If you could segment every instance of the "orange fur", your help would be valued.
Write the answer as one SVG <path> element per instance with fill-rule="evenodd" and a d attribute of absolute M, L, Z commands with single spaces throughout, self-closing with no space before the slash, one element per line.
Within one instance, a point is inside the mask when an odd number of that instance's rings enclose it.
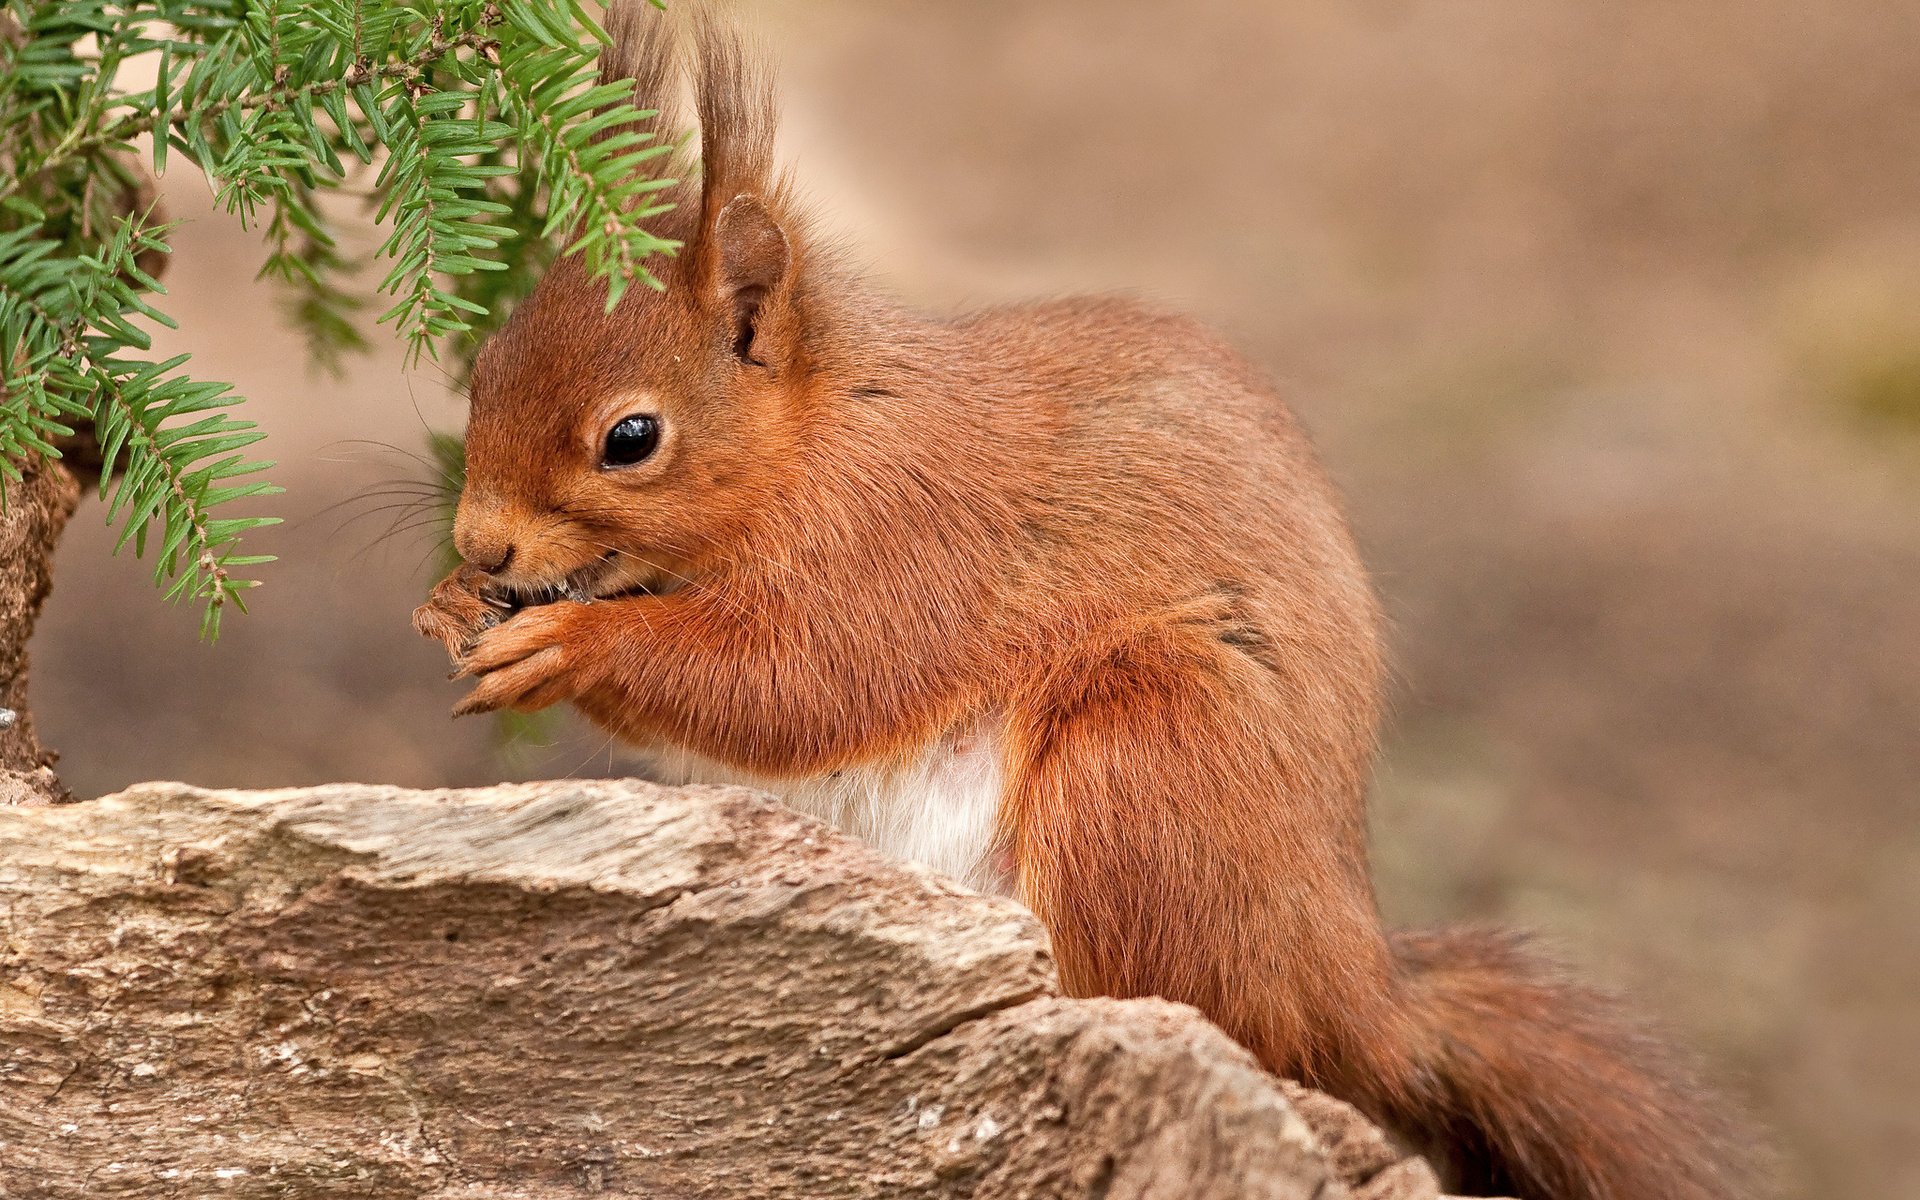
<path fill-rule="evenodd" d="M 1241 359 L 1198 325 L 1123 300 L 1063 300 L 936 324 L 879 301 L 825 252 L 772 172 L 773 95 L 735 35 L 711 21 L 700 26 L 692 65 L 707 175 L 681 191 L 671 231 L 688 242 L 658 293 L 634 289 L 612 315 L 575 260 L 562 260 L 478 361 L 457 541 L 470 566 L 445 582 L 416 618 L 478 681 L 462 711 L 573 702 L 604 728 L 639 744 L 668 744 L 774 778 L 903 759 L 962 725 L 991 715 L 1007 732 L 999 835 L 1023 896 L 1048 927 L 1066 986 L 1075 994 L 1161 995 L 1195 1004 L 1273 1068 L 1346 1097 L 1455 1161 L 1462 1180 L 1540 1200 L 1704 1200 L 1737 1194 L 1703 1107 L 1657 1052 L 1589 993 L 1554 983 L 1505 943 L 1442 933 L 1392 942 L 1380 927 L 1367 870 L 1364 794 L 1375 739 L 1381 666 L 1375 603 L 1328 482 L 1282 402 Z M 672 53 L 636 3 L 614 7 L 620 70 L 665 91 Z M 598 450 L 611 424 L 634 410 L 658 414 L 668 432 L 655 459 L 602 470 Z M 487 595 L 544 601 L 564 592 L 497 624 Z"/>

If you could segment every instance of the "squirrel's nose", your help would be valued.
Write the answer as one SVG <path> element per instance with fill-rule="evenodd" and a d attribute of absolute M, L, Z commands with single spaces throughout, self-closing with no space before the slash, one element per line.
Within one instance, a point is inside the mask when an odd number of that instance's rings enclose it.
<path fill-rule="evenodd" d="M 461 499 L 454 524 L 453 535 L 454 547 L 462 559 L 474 569 L 492 575 L 504 573 L 516 557 L 518 535 L 525 527 L 525 522 L 517 510 L 469 490 Z"/>
<path fill-rule="evenodd" d="M 515 547 L 509 544 L 498 556 L 496 560 L 489 563 L 474 563 L 477 568 L 489 574 L 497 574 L 507 569 L 515 555 Z"/>

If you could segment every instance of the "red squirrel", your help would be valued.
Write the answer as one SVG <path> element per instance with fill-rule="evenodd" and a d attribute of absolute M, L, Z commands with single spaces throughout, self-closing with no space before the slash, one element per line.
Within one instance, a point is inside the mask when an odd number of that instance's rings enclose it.
<path fill-rule="evenodd" d="M 1383 932 L 1369 877 L 1364 801 L 1382 701 L 1380 616 L 1335 494 L 1294 418 L 1262 375 L 1200 325 L 1123 299 L 1060 300 L 937 322 L 907 313 L 865 287 L 809 224 L 773 157 L 775 100 L 762 64 L 728 23 L 699 17 L 688 40 L 639 0 L 615 0 L 603 70 L 653 106 L 690 75 L 700 130 L 701 171 L 665 224 L 685 248 L 661 270 L 662 290 L 633 287 L 613 312 L 576 257 L 562 257 L 476 360 L 455 544 L 464 561 L 414 617 L 476 684 L 457 714 L 573 703 L 597 726 L 655 755 L 669 781 L 748 781 L 897 854 L 1024 901 L 1047 927 L 1064 986 L 1073 995 L 1162 996 L 1194 1005 L 1276 1071 L 1350 1101 L 1452 1166 L 1460 1187 L 1536 1200 L 1704 1200 L 1742 1195 L 1713 1104 L 1600 994 L 1566 982 L 1507 934 Z"/>

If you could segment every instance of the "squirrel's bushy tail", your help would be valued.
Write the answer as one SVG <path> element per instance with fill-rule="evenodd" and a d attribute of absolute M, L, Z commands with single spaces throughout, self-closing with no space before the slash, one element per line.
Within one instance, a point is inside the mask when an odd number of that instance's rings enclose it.
<path fill-rule="evenodd" d="M 1402 1101 L 1418 1110 L 1395 1115 L 1405 1131 L 1431 1140 L 1424 1148 L 1457 1187 L 1475 1194 L 1547 1200 L 1746 1200 L 1757 1146 L 1735 1144 L 1732 1122 L 1699 1087 L 1671 1049 L 1624 1017 L 1611 996 L 1567 981 L 1517 935 L 1480 930 L 1401 933 L 1392 938 L 1415 1040 L 1417 1080 Z"/>

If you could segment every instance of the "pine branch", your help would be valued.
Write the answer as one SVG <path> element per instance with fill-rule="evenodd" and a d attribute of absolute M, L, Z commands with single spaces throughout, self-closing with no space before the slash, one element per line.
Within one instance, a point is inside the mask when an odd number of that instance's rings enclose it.
<path fill-rule="evenodd" d="M 0 387 L 23 418 L 24 450 L 59 457 L 48 433 L 72 433 L 65 420 L 90 419 L 102 444 L 101 493 L 108 501 L 108 521 L 119 520 L 123 531 L 117 549 L 131 541 L 144 553 L 150 526 L 160 529 L 154 576 L 171 597 L 189 596 L 206 603 L 205 630 L 216 633 L 222 608 L 255 584 L 232 575 L 233 568 L 271 560 L 236 554 L 241 533 L 278 522 L 269 517 L 215 518 L 210 511 L 217 505 L 279 491 L 265 482 L 231 482 L 271 466 L 234 453 L 264 436 L 226 411 L 239 402 L 225 384 L 193 382 L 180 372 L 188 355 L 153 363 L 121 355 L 123 348 L 147 349 L 151 343 L 134 319 L 173 324 L 141 296 L 161 289 L 136 266 L 139 253 L 166 249 L 162 231 L 122 218 L 99 256 L 58 257 L 34 227 L 0 236 L 0 354 L 9 365 Z M 19 451 L 8 448 L 8 472 L 17 480 Z M 114 482 L 114 467 L 123 461 L 126 468 Z"/>
<path fill-rule="evenodd" d="M 627 284 L 634 279 L 660 286 L 642 264 L 649 255 L 673 249 L 675 244 L 652 235 L 637 221 L 666 211 L 667 205 L 649 205 L 650 195 L 672 183 L 646 175 L 648 161 L 670 154 L 673 146 L 635 128 L 658 112 L 633 108 L 630 89 L 621 83 L 594 87 L 595 63 L 573 47 L 544 45 L 528 37 L 505 41 L 501 75 L 508 99 L 507 112 L 518 126 L 549 195 L 543 238 L 574 229 L 579 235 L 566 252 L 586 251 L 594 274 L 609 279 L 608 309 L 617 304 Z"/>
<path fill-rule="evenodd" d="M 510 168 L 480 162 L 491 144 L 510 131 L 501 123 L 461 116 L 467 98 L 455 93 L 436 93 L 415 97 L 407 87 L 392 88 L 385 107 L 389 131 L 386 141 L 391 153 L 379 181 L 387 192 L 376 220 L 393 216 L 394 230 L 380 252 L 398 261 L 380 287 L 403 298 L 379 319 L 397 322 L 415 360 L 442 338 L 468 331 L 466 316 L 478 310 L 472 303 L 435 285 L 436 276 L 500 269 L 502 264 L 488 257 L 510 230 L 482 219 L 507 212 L 506 206 L 479 195 L 486 180 L 506 173 Z"/>
<path fill-rule="evenodd" d="M 664 183 L 648 177 L 663 157 L 625 85 L 598 86 L 593 64 L 604 35 L 572 0 L 0 0 L 0 489 L 30 455 L 48 455 L 84 424 L 102 446 L 102 491 L 121 543 L 149 556 L 165 593 L 205 603 L 209 632 L 251 584 L 237 569 L 264 559 L 238 553 L 240 535 L 271 521 L 223 515 L 224 506 L 274 492 L 242 452 L 262 435 L 231 412 L 240 401 L 225 385 L 193 380 L 183 357 L 151 362 L 144 325 L 172 323 L 144 298 L 160 291 L 138 258 L 165 253 L 164 230 L 148 226 L 133 142 L 148 134 L 156 176 L 175 154 L 206 174 L 226 208 L 262 231 L 269 248 L 261 273 L 280 282 L 318 360 L 365 343 L 352 317 L 360 303 L 322 195 L 372 174 L 388 268 L 378 287 L 394 299 L 380 319 L 396 325 L 414 359 L 450 343 L 464 356 L 538 276 L 560 234 L 607 285 L 610 306 L 634 278 L 657 287 L 645 260 L 673 245 L 647 230 Z M 158 60 L 152 88 L 119 89 L 120 66 L 147 54 Z"/>
<path fill-rule="evenodd" d="M 36 161 L 37 170 L 52 170 L 70 161 L 111 148 L 126 148 L 138 137 L 164 124 L 175 132 L 194 122 L 217 120 L 233 113 L 292 108 L 297 102 L 313 106 L 335 92 L 349 91 L 376 82 L 396 81 L 418 85 L 432 65 L 445 56 L 462 49 L 486 50 L 497 42 L 486 33 L 472 32 L 429 43 L 423 50 L 406 60 L 374 66 L 358 61 L 337 78 L 293 85 L 283 83 L 261 92 L 223 97 L 191 111 L 177 113 L 137 112 L 124 115 L 103 128 L 88 132 L 76 126 L 68 137 Z M 26 181 L 18 176 L 0 183 L 0 203 L 19 192 Z"/>

